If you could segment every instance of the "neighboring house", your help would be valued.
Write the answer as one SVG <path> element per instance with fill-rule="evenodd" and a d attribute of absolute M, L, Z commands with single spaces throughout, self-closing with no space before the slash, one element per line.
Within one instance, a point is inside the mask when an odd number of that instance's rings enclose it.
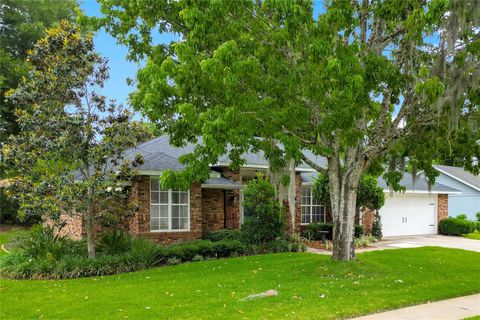
<path fill-rule="evenodd" d="M 257 172 L 268 173 L 268 163 L 262 152 L 244 154 L 245 164 L 239 170 L 231 171 L 228 167 L 230 162 L 228 157 L 222 157 L 217 164 L 211 166 L 211 177 L 201 183 L 193 183 L 189 190 L 162 190 L 158 177 L 167 169 L 178 171 L 183 170 L 183 165 L 178 162 L 180 156 L 191 152 L 195 146 L 191 144 L 179 149 L 170 145 L 168 136 L 162 136 L 142 144 L 126 153 L 126 158 L 133 157 L 139 152 L 144 158 L 144 163 L 139 168 L 139 176 L 130 187 L 130 199 L 139 205 L 138 211 L 130 220 L 127 227 L 129 233 L 149 238 L 162 243 L 199 239 L 208 231 L 241 227 L 244 214 L 242 207 L 242 189 L 244 184 L 255 177 Z M 380 210 L 383 223 L 384 236 L 420 234 L 433 234 L 437 233 L 439 219 L 447 216 L 448 195 L 458 191 L 437 183 L 429 193 L 426 181 L 420 177 L 414 184 L 406 174 L 402 182 L 407 186 L 407 192 L 403 194 L 396 193 L 391 197 L 385 182 L 379 178 L 379 183 L 387 193 L 386 205 Z M 295 188 L 296 198 L 294 218 L 291 214 L 286 203 L 286 221 L 288 230 L 299 233 L 304 225 L 315 222 L 332 222 L 328 208 L 314 199 L 312 195 L 312 186 L 317 172 L 303 162 L 295 170 Z M 71 221 L 65 230 L 70 236 L 77 237 L 83 235 L 83 223 L 79 221 Z M 374 213 L 365 209 L 361 217 L 357 217 L 357 221 L 363 222 L 365 230 L 371 230 Z M 325 167 L 327 162 L 324 158 L 307 153 L 310 160 L 320 166 Z"/>
<path fill-rule="evenodd" d="M 480 175 L 476 176 L 466 171 L 460 167 L 456 167 L 440 165 L 433 166 L 441 174 L 436 178 L 436 182 L 461 191 L 461 194 L 452 194 L 449 199 L 448 208 L 448 212 L 450 216 L 456 216 L 460 214 L 466 214 L 469 219 L 474 220 L 476 219 L 475 214 L 480 211 Z"/>

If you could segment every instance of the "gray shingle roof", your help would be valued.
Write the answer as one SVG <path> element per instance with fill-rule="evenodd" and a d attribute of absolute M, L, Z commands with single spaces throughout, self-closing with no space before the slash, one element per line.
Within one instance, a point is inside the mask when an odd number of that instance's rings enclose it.
<path fill-rule="evenodd" d="M 178 161 L 180 156 L 190 153 L 194 150 L 195 145 L 191 143 L 179 148 L 171 145 L 169 137 L 166 134 L 141 144 L 135 148 L 127 151 L 126 157 L 133 157 L 138 153 L 142 155 L 144 159 L 144 164 L 138 168 L 141 170 L 157 170 L 159 171 L 167 169 L 178 170 L 182 170 L 183 166 Z M 269 166 L 268 160 L 265 157 L 263 151 L 259 151 L 257 152 L 250 152 L 243 155 L 247 166 Z M 317 156 L 307 150 L 303 152 L 309 159 L 321 167 L 325 167 L 327 162 L 325 158 Z M 230 160 L 226 154 L 218 160 L 220 164 L 229 164 Z M 305 169 L 312 169 L 307 164 L 302 163 L 296 168 Z M 168 160 L 167 164 L 162 163 L 163 160 Z M 202 143 L 202 139 L 200 137 L 198 143 Z M 168 165 L 172 165 L 171 169 Z M 168 157 L 172 158 L 169 161 Z"/>
<path fill-rule="evenodd" d="M 422 192 L 429 191 L 439 193 L 444 192 L 446 193 L 459 192 L 458 190 L 451 188 L 441 184 L 435 183 L 429 190 L 428 183 L 424 177 L 418 177 L 413 183 L 413 178 L 411 174 L 405 172 L 400 183 L 403 186 L 405 186 L 407 191 L 417 191 Z M 301 177 L 302 183 L 307 183 L 305 184 L 313 183 L 318 175 L 317 173 L 312 173 L 301 173 Z M 388 190 L 389 188 L 386 182 L 383 178 L 379 177 L 378 180 L 378 186 L 384 189 L 384 190 Z"/>
<path fill-rule="evenodd" d="M 480 191 L 480 175 L 476 176 L 471 173 L 466 171 L 461 167 L 457 167 L 441 165 L 435 165 L 434 168 L 443 173 L 450 176 L 455 179 Z"/>
<path fill-rule="evenodd" d="M 243 186 L 239 183 L 233 182 L 225 178 L 210 178 L 203 182 L 202 183 L 202 187 L 205 188 L 209 188 L 221 187 L 225 189 L 239 189 Z"/>

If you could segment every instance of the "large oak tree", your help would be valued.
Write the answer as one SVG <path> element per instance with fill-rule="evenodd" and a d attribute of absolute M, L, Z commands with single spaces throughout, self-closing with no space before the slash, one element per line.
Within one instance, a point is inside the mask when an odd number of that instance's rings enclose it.
<path fill-rule="evenodd" d="M 381 1 L 360 0 L 326 2 L 319 15 L 314 16 L 314 5 L 309 1 L 200 1 L 138 2 L 114 0 L 99 0 L 105 18 L 95 21 L 98 27 L 103 26 L 122 43 L 129 46 L 131 60 L 147 58 L 145 67 L 137 73 L 137 91 L 130 97 L 134 106 L 162 126 L 176 145 L 197 141 L 197 137 L 203 136 L 203 144 L 197 146 L 194 153 L 182 159 L 189 167 L 176 177 L 166 172 L 165 181 L 182 179 L 186 181 L 202 178 L 208 174 L 208 164 L 215 163 L 220 155 L 227 153 L 233 161 L 232 167 L 242 164 L 242 154 L 250 150 L 264 150 L 273 170 L 286 166 L 289 160 L 304 161 L 328 176 L 334 229 L 334 259 L 349 260 L 354 258 L 353 235 L 355 206 L 359 181 L 365 171 L 382 172 L 384 163 L 390 162 L 385 177 L 397 189 L 403 161 L 407 156 L 414 168 L 424 170 L 433 182 L 435 175 L 430 163 L 438 154 L 456 152 L 468 169 L 478 172 L 478 166 L 472 163 L 472 157 L 479 156 L 479 117 L 478 113 L 480 66 L 479 1 L 413 0 Z M 154 42 L 153 32 L 176 32 L 181 39 L 166 45 Z M 328 168 L 321 168 L 307 158 L 305 149 L 328 159 Z"/>

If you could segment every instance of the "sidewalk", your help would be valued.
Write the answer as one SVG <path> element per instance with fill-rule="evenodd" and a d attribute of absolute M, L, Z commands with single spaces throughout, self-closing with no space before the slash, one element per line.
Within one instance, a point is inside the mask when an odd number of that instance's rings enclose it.
<path fill-rule="evenodd" d="M 369 315 L 357 318 L 354 320 L 382 320 L 386 319 L 391 320 L 434 320 L 458 320 L 480 315 L 480 294 L 473 295 L 435 302 L 409 307 L 386 312 Z"/>

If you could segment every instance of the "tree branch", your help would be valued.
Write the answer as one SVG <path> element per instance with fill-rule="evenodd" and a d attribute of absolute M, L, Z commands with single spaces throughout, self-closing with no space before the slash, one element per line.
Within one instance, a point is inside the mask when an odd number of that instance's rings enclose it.
<path fill-rule="evenodd" d="M 324 174 L 328 173 L 327 172 L 327 169 L 321 167 L 312 161 L 302 152 L 302 160 L 308 165 L 318 172 Z"/>

